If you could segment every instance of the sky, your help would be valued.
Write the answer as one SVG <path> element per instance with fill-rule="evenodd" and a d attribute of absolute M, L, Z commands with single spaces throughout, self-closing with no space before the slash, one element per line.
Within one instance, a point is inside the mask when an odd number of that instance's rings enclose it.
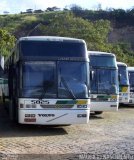
<path fill-rule="evenodd" d="M 16 13 L 20 13 L 22 11 L 26 11 L 26 9 L 34 9 L 32 10 L 40 9 L 44 10 L 48 7 L 51 7 L 56 6 L 62 9 L 63 8 L 68 7 L 73 4 L 79 5 L 80 6 L 85 9 L 97 9 L 98 4 L 101 4 L 101 8 L 104 9 L 108 8 L 112 8 L 119 9 L 117 8 L 126 9 L 132 9 L 130 8 L 134 7 L 134 0 L 0 0 L 0 14 L 3 14 L 4 11 L 6 11 L 12 14 Z"/>

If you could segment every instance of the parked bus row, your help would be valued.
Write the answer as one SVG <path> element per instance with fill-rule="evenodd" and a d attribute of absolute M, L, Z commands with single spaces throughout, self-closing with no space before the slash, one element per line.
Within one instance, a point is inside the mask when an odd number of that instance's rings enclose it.
<path fill-rule="evenodd" d="M 24 37 L 20 38 L 10 56 L 5 60 L 4 71 L 4 77 L 3 81 L 4 87 L 1 87 L 3 100 L 6 104 L 7 98 L 9 102 L 8 108 L 10 119 L 22 124 L 60 125 L 88 123 L 90 114 L 90 112 L 94 112 L 96 114 L 100 114 L 104 111 L 117 111 L 118 109 L 119 103 L 124 104 L 134 103 L 134 69 L 128 67 L 124 64 L 116 61 L 116 56 L 111 53 L 92 51 L 87 51 L 87 47 L 84 40 L 62 37 L 31 36 L 29 37 Z"/>
<path fill-rule="evenodd" d="M 92 111 L 96 114 L 100 114 L 104 111 L 114 111 L 118 110 L 118 105 L 133 105 L 134 107 L 134 67 L 128 67 L 125 63 L 121 62 L 117 62 L 116 59 L 115 55 L 111 53 L 101 52 L 92 51 L 88 51 L 88 52 L 90 59 L 90 68 L 91 98 L 91 111 Z"/>

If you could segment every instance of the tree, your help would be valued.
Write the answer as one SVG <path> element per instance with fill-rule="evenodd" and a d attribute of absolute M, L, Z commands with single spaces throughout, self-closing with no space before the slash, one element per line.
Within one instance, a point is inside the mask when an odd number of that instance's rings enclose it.
<path fill-rule="evenodd" d="M 7 30 L 0 29 L 0 55 L 6 56 L 9 55 L 9 54 L 14 46 L 15 45 L 15 41 L 16 41 L 15 37 L 6 31 Z"/>
<path fill-rule="evenodd" d="M 60 11 L 60 8 L 59 8 L 55 6 L 53 7 L 48 7 L 46 10 L 46 12 L 56 11 Z"/>
<path fill-rule="evenodd" d="M 26 13 L 32 13 L 33 9 L 28 9 L 27 8 Z"/>
<path fill-rule="evenodd" d="M 98 12 L 99 11 L 102 10 L 102 6 L 100 2 L 97 7 Z"/>
<path fill-rule="evenodd" d="M 81 11 L 82 9 L 82 7 L 78 5 L 74 4 L 73 4 L 71 5 L 70 6 L 70 10 L 73 11 Z"/>
<path fill-rule="evenodd" d="M 40 9 L 36 10 L 34 10 L 34 13 L 42 13 L 44 12 Z"/>

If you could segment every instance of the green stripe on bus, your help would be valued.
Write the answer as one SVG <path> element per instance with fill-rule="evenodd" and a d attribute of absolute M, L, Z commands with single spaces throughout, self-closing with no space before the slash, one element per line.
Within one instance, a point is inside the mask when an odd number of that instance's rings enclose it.
<path fill-rule="evenodd" d="M 63 100 L 59 100 L 61 101 L 57 101 L 56 104 L 76 104 L 78 102 L 75 100 L 69 100 L 71 101 Z"/>

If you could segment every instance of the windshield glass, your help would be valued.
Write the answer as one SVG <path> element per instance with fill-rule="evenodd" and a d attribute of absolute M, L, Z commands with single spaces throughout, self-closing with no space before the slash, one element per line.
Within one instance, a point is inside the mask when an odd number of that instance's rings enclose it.
<path fill-rule="evenodd" d="M 23 76 L 22 95 L 23 97 L 36 98 L 67 98 L 71 99 L 80 98 L 88 98 L 88 84 L 87 69 L 88 63 L 82 62 L 69 62 L 65 61 L 57 62 L 47 61 L 49 62 L 28 62 L 24 63 L 22 73 L 23 71 Z"/>
<path fill-rule="evenodd" d="M 56 77 L 55 70 L 56 66 L 54 62 L 35 62 L 26 62 L 24 66 L 23 64 L 23 90 L 22 90 L 24 97 L 36 97 L 40 98 L 44 97 L 51 98 L 49 97 L 55 98 L 56 96 Z"/>
<path fill-rule="evenodd" d="M 134 87 L 134 72 L 129 72 L 129 76 L 130 88 L 131 86 Z"/>
<path fill-rule="evenodd" d="M 69 98 L 67 97 L 74 98 L 88 98 L 88 84 L 87 79 L 88 81 L 87 74 L 87 65 L 89 65 L 89 64 L 82 62 L 59 62 L 58 67 L 59 71 L 59 75 L 58 88 L 59 98 Z"/>
<path fill-rule="evenodd" d="M 118 66 L 119 80 L 119 84 L 122 85 L 129 85 L 129 83 L 127 71 L 127 67 L 123 66 Z"/>
<path fill-rule="evenodd" d="M 91 93 L 94 94 L 117 94 L 118 92 L 118 83 L 117 74 L 117 70 L 111 69 L 91 69 L 92 78 L 91 79 Z"/>
<path fill-rule="evenodd" d="M 116 65 L 116 61 L 115 57 L 110 55 L 111 56 L 100 56 L 90 55 L 90 65 L 93 66 L 107 67 L 105 66 L 110 67 L 115 67 Z"/>
<path fill-rule="evenodd" d="M 43 56 L 48 57 L 46 56 L 53 57 L 81 57 L 85 56 L 86 50 L 86 48 L 85 43 L 80 42 L 66 41 L 35 41 L 29 40 L 31 41 L 22 41 L 20 46 L 21 54 L 24 56 L 33 56 L 34 54 L 34 58 L 36 56 L 41 57 Z"/>

